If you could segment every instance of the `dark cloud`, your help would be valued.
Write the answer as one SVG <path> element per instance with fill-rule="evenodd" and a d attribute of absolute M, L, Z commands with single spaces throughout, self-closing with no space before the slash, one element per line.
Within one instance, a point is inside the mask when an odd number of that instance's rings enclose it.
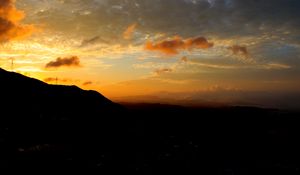
<path fill-rule="evenodd" d="M 208 33 L 223 37 L 246 35 L 255 35 L 266 31 L 260 31 L 259 28 L 263 26 L 268 31 L 272 31 L 274 28 L 281 29 L 288 26 L 292 28 L 300 27 L 300 22 L 298 18 L 300 14 L 300 0 L 274 0 L 270 1 L 258 0 L 216 0 L 210 4 L 205 0 L 154 0 L 150 2 L 144 2 L 140 3 L 143 8 L 148 9 L 143 13 L 144 24 L 153 31 L 162 31 L 166 33 L 178 33 L 184 36 L 194 35 L 200 32 L 205 34 Z"/>
<path fill-rule="evenodd" d="M 58 80 L 58 78 L 50 77 L 46 78 L 45 77 L 44 82 L 50 83 L 51 82 L 57 82 Z"/>
<path fill-rule="evenodd" d="M 43 81 L 47 83 L 80 83 L 81 81 L 82 80 L 78 80 L 67 78 L 63 78 L 51 77 L 47 77 L 49 78 L 45 78 Z M 91 81 L 86 81 L 81 84 L 84 86 L 92 85 L 94 83 Z"/>
<path fill-rule="evenodd" d="M 214 44 L 207 41 L 207 39 L 203 37 L 197 37 L 193 38 L 183 39 L 180 37 L 175 37 L 174 39 L 168 40 L 164 40 L 157 43 L 155 43 L 148 41 L 145 46 L 146 51 L 147 50 L 154 51 L 158 51 L 163 53 L 172 55 L 173 54 L 177 54 L 181 51 L 185 50 L 200 49 L 205 49 L 213 47 Z"/>
<path fill-rule="evenodd" d="M 30 35 L 33 32 L 34 28 L 32 25 L 24 25 L 20 24 L 20 21 L 24 18 L 25 14 L 23 12 L 16 9 L 14 0 L 1 0 L 0 3 L 0 42 L 6 42 L 14 39 L 18 39 L 23 38 Z"/>
<path fill-rule="evenodd" d="M 43 81 L 47 83 L 76 83 L 80 82 L 80 80 L 76 80 L 67 78 L 50 77 L 46 78 L 43 80 Z"/>
<path fill-rule="evenodd" d="M 107 40 L 106 40 L 99 36 L 95 36 L 95 37 L 89 39 L 83 40 L 80 46 L 81 47 L 85 47 L 91 45 L 92 45 L 99 43 L 103 43 L 107 44 L 111 43 Z"/>
<path fill-rule="evenodd" d="M 172 69 L 168 68 L 163 68 L 159 69 L 156 69 L 154 72 L 158 75 L 160 75 L 165 73 L 169 73 L 173 71 Z"/>
<path fill-rule="evenodd" d="M 231 50 L 234 55 L 241 55 L 247 57 L 249 56 L 249 53 L 247 47 L 243 46 L 235 45 L 232 46 L 227 49 Z"/>
<path fill-rule="evenodd" d="M 60 57 L 55 60 L 56 61 L 52 61 L 48 63 L 47 63 L 45 67 L 48 68 L 58 68 L 63 66 L 70 67 L 78 67 L 82 66 L 80 64 L 80 59 L 76 56 L 71 56 L 73 57 L 68 57 L 62 58 Z"/>
<path fill-rule="evenodd" d="M 92 85 L 94 83 L 91 81 L 87 81 L 82 84 L 84 86 Z"/>
<path fill-rule="evenodd" d="M 58 5 L 57 1 L 49 1 L 23 0 L 35 7 L 34 9 L 38 8 L 45 10 L 45 6 L 53 5 L 46 8 L 47 12 L 43 12 L 44 15 L 37 14 L 36 18 L 44 22 L 49 24 L 50 27 L 60 31 L 64 31 L 87 36 L 99 33 L 109 36 L 117 35 L 123 32 L 129 23 L 139 23 L 139 30 L 149 33 L 153 33 L 162 32 L 170 35 L 175 33 L 185 37 L 193 36 L 200 33 L 203 35 L 211 34 L 215 36 L 222 36 L 227 37 L 229 36 L 250 35 L 267 32 L 265 30 L 281 29 L 288 26 L 294 29 L 294 31 L 299 33 L 298 29 L 300 25 L 300 21 L 298 19 L 300 15 L 300 0 L 196 0 L 100 0 L 75 0 L 63 1 Z M 264 27 L 264 32 L 259 29 Z M 83 15 L 86 11 L 89 15 Z"/>

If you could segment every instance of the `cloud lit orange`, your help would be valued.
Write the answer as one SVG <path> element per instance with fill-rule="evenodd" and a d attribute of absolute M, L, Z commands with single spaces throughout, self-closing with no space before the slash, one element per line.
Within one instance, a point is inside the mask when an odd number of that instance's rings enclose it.
<path fill-rule="evenodd" d="M 194 38 L 190 38 L 185 41 L 186 48 L 191 49 L 195 48 L 200 49 L 207 49 L 212 47 L 215 45 L 212 43 L 208 42 L 206 38 L 202 37 L 198 37 Z"/>
<path fill-rule="evenodd" d="M 80 59 L 76 56 L 70 56 L 72 57 L 68 57 L 62 58 L 60 57 L 55 60 L 56 61 L 52 61 L 48 63 L 47 63 L 45 67 L 48 68 L 57 68 L 65 66 L 70 67 L 78 67 L 82 66 L 80 64 Z"/>
<path fill-rule="evenodd" d="M 133 34 L 136 29 L 137 25 L 135 22 L 134 24 L 133 24 L 129 26 L 128 27 L 124 32 L 123 34 L 123 38 L 127 40 L 131 39 Z"/>
<path fill-rule="evenodd" d="M 31 35 L 34 30 L 35 29 L 33 25 L 24 25 L 20 24 L 20 22 L 24 17 L 25 16 L 24 12 L 17 10 L 15 6 L 15 1 L 13 0 L 1 0 L 0 3 L 0 42 L 6 42 L 15 39 L 20 39 L 28 36 Z"/>
<path fill-rule="evenodd" d="M 181 51 L 185 50 L 200 49 L 207 49 L 213 47 L 214 44 L 207 41 L 207 39 L 203 37 L 199 37 L 183 39 L 182 38 L 177 36 L 170 40 L 164 40 L 157 43 L 152 43 L 154 42 L 149 41 L 146 43 L 145 48 L 147 50 L 154 51 L 158 51 L 168 55 L 172 55 L 177 54 Z"/>

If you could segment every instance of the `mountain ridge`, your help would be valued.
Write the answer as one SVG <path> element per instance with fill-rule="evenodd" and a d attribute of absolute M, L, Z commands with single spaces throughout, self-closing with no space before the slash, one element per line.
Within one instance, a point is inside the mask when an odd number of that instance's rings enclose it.
<path fill-rule="evenodd" d="M 82 116 L 89 117 L 104 113 L 113 113 L 122 110 L 122 106 L 111 101 L 98 92 L 91 90 L 83 90 L 76 86 L 52 85 L 48 84 L 36 79 L 32 78 L 13 72 L 6 71 L 0 68 L 0 78 L 1 82 L 0 91 L 2 113 L 8 114 L 18 118 L 21 115 L 31 116 L 31 118 L 46 118 L 74 119 Z"/>

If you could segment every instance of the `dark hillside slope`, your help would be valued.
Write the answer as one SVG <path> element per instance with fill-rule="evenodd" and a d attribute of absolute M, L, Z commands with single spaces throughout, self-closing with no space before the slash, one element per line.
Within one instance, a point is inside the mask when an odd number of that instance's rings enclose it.
<path fill-rule="evenodd" d="M 95 149 L 99 150 L 98 154 L 104 154 L 112 160 L 115 155 L 114 147 L 121 141 L 125 132 L 121 128 L 128 128 L 122 115 L 125 110 L 121 105 L 114 103 L 95 91 L 86 91 L 74 86 L 50 85 L 35 79 L 29 78 L 18 73 L 10 72 L 0 69 L 0 156 L 0 168 L 15 167 L 40 168 L 47 166 L 52 167 L 68 167 L 68 165 L 74 167 L 80 164 L 84 167 L 86 157 L 91 157 L 95 153 Z"/>
<path fill-rule="evenodd" d="M 95 91 L 85 91 L 75 86 L 50 85 L 35 79 L 29 78 L 19 74 L 10 72 L 0 69 L 0 86 L 1 106 L 2 119 L 6 118 L 13 119 L 26 119 L 26 120 L 39 118 L 48 119 L 81 119 L 84 117 L 89 118 L 96 117 L 98 118 L 106 114 L 112 114 L 122 110 L 121 106 L 112 102 L 97 92 Z"/>

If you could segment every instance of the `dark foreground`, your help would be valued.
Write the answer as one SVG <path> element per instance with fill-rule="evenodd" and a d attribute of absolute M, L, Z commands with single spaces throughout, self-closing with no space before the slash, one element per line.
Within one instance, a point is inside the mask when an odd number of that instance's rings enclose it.
<path fill-rule="evenodd" d="M 176 174 L 222 174 L 235 175 L 280 174 L 284 175 L 295 174 L 300 174 L 300 146 L 299 142 L 300 130 L 300 117 L 298 113 L 264 109 L 240 107 L 212 108 L 185 108 L 177 106 L 141 104 L 137 105 L 126 104 L 122 106 L 114 103 L 97 92 L 93 91 L 86 91 L 74 86 L 55 86 L 11 72 L 0 69 L 0 169 L 7 169 L 11 172 L 17 170 L 24 174 L 26 170 L 38 170 L 40 175 L 53 170 L 57 173 L 59 169 L 68 170 L 68 175 L 72 171 L 84 170 L 85 174 L 90 170 L 97 171 L 101 174 Z"/>
<path fill-rule="evenodd" d="M 72 171 L 81 169 L 90 170 L 95 170 L 104 174 L 123 174 L 127 173 L 144 174 L 235 174 L 249 175 L 256 174 L 300 174 L 300 146 L 299 142 L 300 130 L 300 119 L 297 113 L 263 109 L 241 107 L 221 108 L 209 108 L 195 109 L 161 105 L 145 105 L 127 105 L 127 109 L 123 111 L 117 116 L 106 116 L 95 119 L 65 120 L 47 120 L 43 119 L 27 122 L 15 123 L 9 127 L 1 127 L 1 149 L 5 157 L 1 156 L 1 167 L 13 169 L 33 169 L 54 170 L 59 168 L 68 169 Z"/>

